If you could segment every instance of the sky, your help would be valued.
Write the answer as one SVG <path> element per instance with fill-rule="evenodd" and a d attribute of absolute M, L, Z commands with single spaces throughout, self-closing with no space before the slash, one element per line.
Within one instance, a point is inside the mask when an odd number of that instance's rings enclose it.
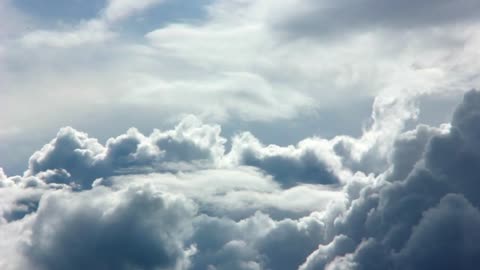
<path fill-rule="evenodd" d="M 0 240 L 0 268 L 10 270 L 28 269 L 221 270 L 480 269 L 480 197 L 478 193 L 480 174 L 480 63 L 480 3 L 476 0 L 449 1 L 445 0 L 400 1 L 254 0 L 0 0 Z"/>

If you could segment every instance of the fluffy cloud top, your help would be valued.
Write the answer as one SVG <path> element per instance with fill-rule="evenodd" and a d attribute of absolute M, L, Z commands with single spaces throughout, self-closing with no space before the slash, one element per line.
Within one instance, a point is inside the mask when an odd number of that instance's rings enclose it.
<path fill-rule="evenodd" d="M 185 119 L 173 130 L 163 132 L 156 130 L 148 138 L 133 128 L 128 130 L 126 134 L 108 140 L 105 146 L 101 145 L 96 139 L 91 138 L 85 133 L 77 131 L 69 127 L 61 129 L 55 139 L 34 154 L 29 161 L 29 167 L 24 175 L 31 176 L 47 171 L 53 171 L 54 175 L 49 175 L 45 182 L 74 183 L 81 188 L 88 188 L 98 178 L 122 174 L 145 173 L 159 171 L 176 171 L 180 168 L 184 169 L 207 166 L 212 166 L 218 162 L 218 158 L 223 155 L 225 139 L 220 137 L 220 127 L 204 125 L 192 116 Z"/>

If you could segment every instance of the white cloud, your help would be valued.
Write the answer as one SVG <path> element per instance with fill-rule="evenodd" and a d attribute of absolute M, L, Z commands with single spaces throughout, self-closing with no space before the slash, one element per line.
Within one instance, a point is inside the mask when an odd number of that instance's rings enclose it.
<path fill-rule="evenodd" d="M 133 15 L 133 14 L 138 13 L 148 8 L 165 1 L 166 0 L 108 0 L 107 5 L 103 11 L 102 14 L 107 21 L 112 22 L 118 21 L 126 18 Z"/>
<path fill-rule="evenodd" d="M 447 91 L 464 91 L 476 84 L 478 29 L 474 23 L 460 26 L 448 25 L 434 29 L 415 29 L 395 34 L 378 31 L 357 31 L 341 39 L 326 40 L 287 38 L 279 33 L 275 20 L 296 1 L 282 3 L 267 1 L 216 1 L 207 7 L 207 16 L 199 23 L 168 23 L 148 33 L 137 33 L 134 39 L 121 30 L 122 20 L 109 22 L 102 14 L 112 6 L 114 17 L 133 16 L 158 3 L 154 1 L 111 1 L 97 18 L 74 25 L 70 29 L 51 29 L 35 30 L 23 36 L 21 40 L 11 40 L 3 45 L 3 60 L 0 64 L 0 72 L 3 79 L 1 104 L 11 116 L 2 126 L 12 126 L 18 121 L 31 128 L 37 123 L 59 126 L 71 121 L 73 115 L 83 119 L 85 110 L 99 110 L 99 107 L 145 106 L 154 108 L 169 119 L 179 114 L 190 113 L 218 121 L 226 121 L 230 118 L 238 118 L 248 121 L 271 121 L 296 118 L 330 108 L 355 106 L 359 101 L 381 95 L 383 99 L 397 98 L 401 101 L 422 95 Z M 31 113 L 21 112 L 18 106 L 12 106 L 15 100 L 21 100 Z M 60 110 L 70 112 L 69 117 L 53 113 Z M 54 110 L 43 110 L 37 103 L 41 103 Z M 62 97 L 61 104 L 51 97 Z M 38 116 L 33 122 L 31 114 Z M 17 45 L 22 42 L 27 48 Z M 113 24 L 120 27 L 112 29 Z"/>
<path fill-rule="evenodd" d="M 105 42 L 117 36 L 117 33 L 111 28 L 120 21 L 129 17 L 159 3 L 164 2 L 161 0 L 143 0 L 139 1 L 123 0 L 110 0 L 104 9 L 99 13 L 97 17 L 87 20 L 79 22 L 77 25 L 71 26 L 61 30 L 35 30 L 28 32 L 21 38 L 21 42 L 28 47 L 41 47 L 66 48 L 93 45 Z"/>
<path fill-rule="evenodd" d="M 21 39 L 21 43 L 26 46 L 35 48 L 44 46 L 56 48 L 70 48 L 85 45 L 100 43 L 107 41 L 115 37 L 115 33 L 108 29 L 108 26 L 103 22 L 99 20 L 92 20 L 83 22 L 71 29 L 61 31 L 37 30 L 25 34 Z"/>

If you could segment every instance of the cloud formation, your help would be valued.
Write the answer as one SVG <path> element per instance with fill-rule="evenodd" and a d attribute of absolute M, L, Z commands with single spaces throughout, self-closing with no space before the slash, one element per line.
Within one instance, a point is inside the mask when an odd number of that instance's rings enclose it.
<path fill-rule="evenodd" d="M 347 6 L 347 1 L 330 2 L 301 0 L 281 1 L 201 1 L 200 7 L 192 15 L 175 10 L 179 15 L 170 21 L 160 22 L 147 18 L 159 18 L 155 12 L 167 5 L 170 1 L 105 1 L 91 17 L 71 22 L 49 19 L 59 23 L 27 23 L 18 30 L 12 25 L 5 32 L 14 33 L 0 41 L 0 75 L 3 79 L 0 100 L 2 108 L 11 116 L 0 125 L 2 130 L 19 129 L 23 135 L 43 127 L 43 136 L 67 125 L 78 127 L 82 119 L 89 119 L 89 113 L 116 119 L 116 124 L 123 123 L 118 115 L 127 110 L 139 120 L 152 113 L 162 115 L 158 121 L 162 123 L 184 113 L 196 114 L 203 119 L 227 122 L 229 118 L 250 121 L 299 121 L 304 115 L 311 116 L 330 110 L 335 110 L 333 117 L 363 102 L 379 95 L 416 97 L 421 94 L 465 91 L 478 83 L 478 29 L 474 14 L 478 5 L 470 0 L 455 5 L 442 1 L 434 5 L 386 3 L 377 5 L 393 13 L 398 12 L 397 17 L 380 12 L 375 1 L 361 1 L 352 7 Z M 371 20 L 381 16 L 381 24 L 400 19 L 413 10 L 440 20 L 441 14 L 450 11 L 454 12 L 438 27 L 422 28 L 420 20 L 412 20 L 412 31 L 390 33 L 370 30 L 380 23 Z M 317 40 L 307 27 L 294 27 L 293 10 L 303 20 L 314 20 L 325 17 L 328 23 L 319 24 L 324 27 L 355 29 L 354 34 L 344 38 Z M 9 11 L 9 22 L 31 15 L 9 1 L 4 1 Z M 104 126 L 97 123 L 89 123 L 83 130 L 101 129 L 104 136 L 112 136 Z M 12 105 L 19 100 L 31 110 L 27 113 Z M 281 33 L 290 31 L 309 38 L 284 37 Z M 148 113 L 137 108 L 153 108 Z M 156 127 L 153 120 L 148 129 Z M 56 102 L 56 97 L 62 97 L 62 102 Z M 350 18 L 343 13 L 354 13 Z M 36 101 L 47 106 L 37 106 Z"/>
<path fill-rule="evenodd" d="M 228 157 L 233 163 L 243 165 L 253 166 L 261 169 L 270 174 L 281 183 L 285 186 L 290 186 L 295 185 L 299 182 L 307 183 L 326 184 L 336 184 L 340 181 L 337 176 L 341 168 L 340 160 L 334 154 L 328 141 L 319 139 L 313 139 L 301 141 L 298 146 L 280 147 L 275 145 L 263 146 L 252 134 L 244 133 L 234 138 L 232 145 L 232 149 Z"/>
<path fill-rule="evenodd" d="M 204 166 L 212 166 L 216 163 L 219 156 L 223 155 L 225 139 L 220 137 L 220 127 L 204 125 L 192 116 L 184 119 L 175 129 L 164 132 L 155 130 L 148 138 L 133 128 L 128 130 L 126 134 L 107 140 L 105 147 L 93 138 L 89 138 L 87 134 L 68 127 L 61 129 L 55 139 L 34 154 L 29 161 L 29 167 L 24 175 L 31 176 L 48 171 L 54 173 L 45 178 L 45 182 L 66 183 L 73 183 L 81 188 L 89 188 L 93 182 L 98 178 L 124 174 L 146 173 L 160 171 L 176 171 L 180 169 L 186 170 Z"/>
<path fill-rule="evenodd" d="M 456 109 L 449 132 L 438 132 L 429 139 L 427 144 L 418 146 L 424 150 L 419 160 L 416 148 L 413 152 L 411 147 L 406 148 L 402 156 L 409 150 L 410 156 L 403 159 L 411 158 L 416 163 L 404 179 L 392 183 L 384 182 L 375 187 L 367 187 L 362 190 L 359 198 L 352 203 L 346 214 L 335 221 L 335 234 L 345 234 L 358 244 L 354 252 L 337 258 L 331 262 L 327 269 L 419 269 L 431 267 L 442 269 L 448 269 L 454 266 L 463 269 L 472 269 L 476 267 L 475 258 L 479 251 L 469 244 L 469 237 L 476 237 L 474 232 L 464 224 L 476 223 L 478 196 L 471 191 L 476 187 L 478 151 L 475 147 L 478 139 L 468 139 L 476 136 L 475 131 L 466 127 L 467 121 L 477 121 L 479 92 L 471 91 L 466 94 L 463 103 Z M 421 127 L 415 132 L 419 141 L 423 140 L 425 128 Z M 426 252 L 424 247 L 438 246 L 444 244 L 441 248 L 428 248 Z M 396 147 L 408 146 L 408 144 L 398 143 Z M 446 238 L 446 232 L 454 232 Z M 461 249 L 467 252 L 454 252 Z"/>
<path fill-rule="evenodd" d="M 307 36 L 321 38 L 337 35 L 343 35 L 366 30 L 402 30 L 406 31 L 432 27 L 438 27 L 447 25 L 467 23 L 476 20 L 475 15 L 480 9 L 480 5 L 477 1 L 471 0 L 464 1 L 460 4 L 445 0 L 437 1 L 407 2 L 385 2 L 374 0 L 365 0 L 352 3 L 348 1 L 337 1 L 333 2 L 325 1 L 303 0 L 299 1 L 292 1 L 291 4 L 298 5 L 297 9 L 286 9 L 278 23 L 278 26 L 288 30 L 292 35 Z M 337 20 L 340 16 L 343 20 Z"/>
<path fill-rule="evenodd" d="M 2 258 L 0 264 L 6 269 L 20 269 L 34 265 L 40 269 L 299 269 L 477 269 L 480 250 L 476 244 L 480 238 L 477 228 L 480 224 L 480 200 L 477 194 L 480 154 L 478 126 L 480 122 L 480 92 L 473 90 L 465 94 L 464 100 L 456 109 L 450 124 L 437 127 L 422 125 L 398 135 L 386 157 L 387 169 L 377 175 L 353 170 L 334 151 L 338 138 L 327 140 L 316 138 L 305 139 L 296 146 L 282 147 L 274 145 L 264 146 L 249 132 L 234 137 L 230 151 L 225 151 L 226 140 L 220 136 L 220 126 L 200 123 L 195 117 L 189 116 L 172 130 L 154 132 L 148 137 L 131 128 L 126 134 L 108 140 L 104 146 L 86 134 L 70 128 L 62 129 L 54 140 L 32 155 L 28 169 L 23 176 L 10 176 L 0 173 L 2 199 L 0 205 L 2 216 L 0 231 L 9 234 L 5 241 L 16 248 L 3 251 L 11 256 Z M 324 180 L 329 174 L 335 179 L 335 186 Z"/>
<path fill-rule="evenodd" d="M 480 92 L 468 89 L 479 85 L 479 4 L 475 1 L 382 1 L 242 0 L 198 0 L 190 10 L 166 0 L 119 0 L 97 1 L 82 12 L 62 19 L 47 12 L 41 16 L 18 1 L 0 0 L 0 16 L 8 21 L 0 26 L 0 106 L 5 117 L 0 118 L 1 159 L 15 163 L 23 172 L 12 173 L 8 163 L 0 172 L 0 269 L 14 270 L 27 269 L 221 270 L 406 269 L 478 269 L 480 255 L 478 227 L 480 223 L 479 171 L 480 165 Z M 323 136 L 321 131 L 296 141 L 285 140 L 280 146 L 269 142 L 288 134 L 306 134 L 297 128 L 312 123 L 304 119 L 328 118 L 315 130 L 335 130 L 339 114 L 346 115 L 346 125 L 364 126 L 358 133 Z M 465 96 L 448 121 L 443 106 L 432 106 L 433 123 L 422 121 L 421 99 L 458 97 Z M 371 116 L 354 116 L 356 106 L 373 102 Z M 55 5 L 47 1 L 45 9 L 62 11 L 68 4 Z M 258 136 L 253 127 L 266 124 L 267 136 Z M 28 164 L 19 163 L 26 160 L 19 153 L 29 154 Z"/>
<path fill-rule="evenodd" d="M 185 199 L 153 192 L 146 188 L 141 189 L 131 189 L 115 192 L 98 189 L 86 192 L 74 194 L 66 192 L 57 192 L 44 197 L 41 205 L 36 214 L 36 218 L 32 226 L 31 242 L 24 247 L 26 256 L 30 258 L 33 267 L 43 269 L 187 269 L 190 250 L 183 246 L 182 238 L 188 237 L 191 230 L 190 221 L 195 212 L 195 207 Z"/>

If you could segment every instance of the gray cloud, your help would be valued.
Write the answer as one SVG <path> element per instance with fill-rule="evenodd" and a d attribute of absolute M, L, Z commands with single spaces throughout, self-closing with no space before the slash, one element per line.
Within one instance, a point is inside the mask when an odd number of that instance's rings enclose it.
<path fill-rule="evenodd" d="M 306 257 L 323 241 L 323 224 L 314 218 L 307 218 L 298 222 L 290 220 L 285 220 L 279 223 L 277 227 L 267 234 L 264 238 L 260 240 L 259 247 L 260 251 L 267 257 L 266 268 L 269 269 L 278 269 L 280 270 L 295 269 L 304 262 Z"/>
<path fill-rule="evenodd" d="M 354 241 L 343 235 L 338 235 L 327 245 L 320 245 L 317 250 L 310 254 L 307 258 L 304 264 L 300 266 L 300 270 L 324 269 L 327 263 L 333 260 L 337 256 L 342 256 L 347 253 L 352 252 L 355 247 Z"/>
<path fill-rule="evenodd" d="M 135 129 L 131 129 L 125 134 L 108 140 L 105 146 L 86 134 L 69 127 L 61 129 L 55 139 L 34 154 L 29 161 L 29 168 L 24 174 L 28 176 L 39 175 L 47 182 L 62 183 L 72 183 L 82 189 L 89 188 L 95 179 L 108 176 L 161 171 L 177 171 L 181 169 L 187 170 L 213 164 L 219 156 L 223 155 L 223 145 L 225 141 L 219 134 L 221 129 L 217 126 L 202 125 L 195 117 L 187 117 L 175 129 L 164 132 L 154 131 L 148 138 Z M 50 174 L 46 175 L 47 170 Z"/>
<path fill-rule="evenodd" d="M 297 8 L 286 11 L 283 17 L 278 18 L 274 24 L 280 31 L 284 31 L 291 35 L 319 38 L 330 38 L 334 36 L 343 36 L 358 32 L 364 32 L 379 30 L 414 30 L 431 27 L 439 27 L 447 25 L 456 25 L 467 22 L 477 21 L 477 14 L 480 10 L 480 4 L 474 0 L 469 0 L 458 2 L 454 2 L 446 0 L 410 1 L 392 1 L 364 0 L 352 2 L 345 0 L 332 2 L 326 1 L 303 0 L 296 2 Z"/>
<path fill-rule="evenodd" d="M 476 224 L 478 214 L 476 209 L 479 205 L 478 195 L 474 192 L 478 187 L 478 171 L 480 158 L 477 145 L 478 139 L 475 126 L 479 124 L 480 92 L 472 91 L 466 94 L 462 103 L 456 110 L 449 133 L 436 132 L 425 145 L 426 128 L 422 127 L 407 135 L 420 136 L 415 139 L 402 139 L 396 144 L 397 148 L 406 147 L 402 150 L 396 148 L 398 154 L 394 154 L 394 160 L 398 161 L 401 156 L 405 159 L 412 159 L 407 163 L 401 163 L 404 169 L 411 168 L 410 173 L 399 173 L 407 178 L 390 183 L 381 181 L 375 185 L 366 185 L 362 190 L 358 199 L 353 200 L 345 215 L 335 220 L 332 235 L 344 234 L 356 242 L 358 246 L 355 252 L 339 257 L 331 262 L 326 269 L 423 269 L 427 268 L 446 269 L 453 267 L 463 269 L 475 269 L 478 250 L 471 246 L 468 239 L 478 237 L 476 233 L 465 224 Z M 420 252 L 420 246 L 436 247 L 424 252 Z M 412 145 L 425 149 L 420 156 L 417 148 L 413 151 Z"/>
<path fill-rule="evenodd" d="M 409 131 L 401 134 L 395 142 L 391 158 L 392 169 L 391 174 L 387 177 L 393 180 L 404 180 L 412 170 L 417 162 L 422 159 L 428 142 L 434 135 L 441 135 L 443 129 L 440 129 L 424 125 L 418 125 L 415 130 Z M 446 133 L 445 129 L 442 133 Z"/>
<path fill-rule="evenodd" d="M 441 199 L 438 205 L 424 212 L 423 216 L 419 224 L 414 227 L 411 235 L 408 241 L 402 250 L 394 256 L 394 261 L 398 261 L 398 268 L 403 269 L 477 269 L 480 262 L 480 247 L 476 244 L 480 239 L 480 233 L 478 229 L 480 225 L 480 213 L 477 207 L 475 207 L 461 195 L 457 194 L 450 194 Z"/>
<path fill-rule="evenodd" d="M 145 136 L 134 128 L 128 130 L 126 134 L 110 139 L 103 145 L 87 134 L 68 127 L 61 129 L 53 140 L 31 156 L 25 176 L 36 176 L 47 183 L 55 183 L 70 184 L 79 190 L 89 188 L 96 179 L 119 175 L 160 172 L 168 172 L 191 171 L 196 169 L 247 166 L 258 168 L 270 175 L 284 187 L 291 187 L 299 183 L 324 184 L 339 184 L 340 161 L 331 149 L 329 141 L 315 138 L 304 140 L 296 146 L 282 147 L 274 145 L 264 146 L 251 133 L 243 133 L 233 138 L 231 151 L 225 155 L 224 146 L 227 140 L 220 136 L 220 126 L 203 124 L 196 117 L 190 116 L 184 119 L 174 129 L 165 131 L 154 131 L 150 136 Z"/>
<path fill-rule="evenodd" d="M 224 218 L 217 218 L 205 216 L 200 216 L 194 223 L 196 231 L 192 240 L 197 243 L 197 252 L 192 258 L 193 269 L 236 269 L 296 269 L 322 240 L 323 225 L 318 217 L 311 215 L 298 220 L 286 219 L 279 221 L 273 220 L 267 215 L 258 212 L 250 217 L 237 222 Z"/>
<path fill-rule="evenodd" d="M 263 170 L 274 177 L 278 182 L 287 187 L 302 183 L 327 184 L 338 184 L 339 180 L 336 174 L 339 166 L 339 161 L 330 149 L 327 141 L 317 140 L 306 140 L 301 142 L 296 146 L 281 147 L 274 145 L 264 146 L 254 137 L 248 133 L 244 133 L 234 138 L 232 145 L 232 150 L 229 154 L 229 158 L 236 164 L 252 166 Z"/>
<path fill-rule="evenodd" d="M 116 192 L 111 192 L 101 189 L 75 194 L 62 192 L 50 194 L 43 199 L 32 227 L 31 243 L 25 246 L 25 252 L 32 264 L 41 269 L 184 269 L 188 263 L 188 251 L 180 240 L 189 234 L 190 221 L 195 212 L 194 206 L 184 199 L 156 193 L 145 189 L 132 189 Z"/>

